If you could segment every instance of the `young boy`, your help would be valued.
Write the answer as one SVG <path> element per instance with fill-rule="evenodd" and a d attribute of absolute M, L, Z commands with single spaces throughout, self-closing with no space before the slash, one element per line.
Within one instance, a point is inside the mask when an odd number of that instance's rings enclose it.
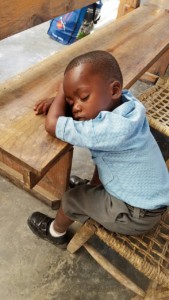
<path fill-rule="evenodd" d="M 72 60 L 65 70 L 63 82 L 60 86 L 58 94 L 50 106 L 46 119 L 45 127 L 48 133 L 71 144 L 89 149 L 96 166 L 94 179 L 91 183 L 78 186 L 65 192 L 55 219 L 49 217 L 39 212 L 33 213 L 28 220 L 29 227 L 36 235 L 60 247 L 64 247 L 68 241 L 67 236 L 68 227 L 76 220 L 84 223 L 89 217 L 97 221 L 110 231 L 130 235 L 137 235 L 149 231 L 159 220 L 169 204 L 169 174 L 159 148 L 150 131 L 143 105 L 127 91 L 122 89 L 122 75 L 118 63 L 112 55 L 104 51 L 92 51 L 84 54 Z M 49 107 L 40 102 L 35 108 L 36 113 L 45 112 Z M 72 117 L 65 117 L 67 106 L 71 108 Z"/>

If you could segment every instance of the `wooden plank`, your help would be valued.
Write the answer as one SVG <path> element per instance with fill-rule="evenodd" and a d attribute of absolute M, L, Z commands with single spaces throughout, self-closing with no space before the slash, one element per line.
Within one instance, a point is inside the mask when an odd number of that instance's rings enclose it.
<path fill-rule="evenodd" d="M 118 9 L 117 18 L 118 18 L 128 13 L 129 12 L 130 12 L 134 9 L 138 8 L 140 5 L 140 0 L 120 0 L 119 6 Z"/>
<path fill-rule="evenodd" d="M 148 71 L 149 72 L 155 74 L 153 75 L 163 76 L 165 73 L 168 67 L 169 63 L 169 50 L 165 52 L 160 58 Z"/>
<path fill-rule="evenodd" d="M 51 205 L 54 209 L 54 207 L 58 207 L 58 200 L 62 200 L 61 199 L 65 191 L 68 189 L 70 174 L 72 162 L 73 149 L 71 147 L 70 151 L 66 152 L 59 160 L 56 164 L 53 165 L 46 174 L 33 189 L 34 192 L 40 192 L 43 188 L 43 194 L 47 199 L 48 195 L 46 194 L 50 193 L 52 195 L 52 199 L 49 199 L 52 201 Z"/>
<path fill-rule="evenodd" d="M 141 0 L 141 5 L 144 4 L 153 4 L 161 8 L 169 9 L 169 1 L 167 0 Z"/>
<path fill-rule="evenodd" d="M 54 138 L 47 134 L 44 128 L 44 117 L 42 116 L 35 117 L 32 106 L 30 113 L 24 114 L 21 118 L 17 119 L 12 122 L 12 126 L 6 127 L 4 134 L 0 134 L 0 148 L 6 155 L 10 156 L 24 167 L 25 167 L 41 178 L 59 158 L 71 148 L 71 146 L 59 140 Z M 12 103 L 12 107 L 13 109 L 16 103 Z M 26 104 L 30 105 L 29 103 Z M 19 103 L 16 104 L 19 105 Z"/>
<path fill-rule="evenodd" d="M 27 170 L 23 170 L 22 173 L 19 172 L 14 169 L 10 166 L 0 161 L 0 174 L 1 174 L 6 177 L 8 177 L 11 181 L 17 185 L 18 185 L 18 182 L 22 185 L 29 189 L 30 189 L 36 185 L 36 184 L 39 180 L 39 178 L 35 177 L 37 176 Z"/>
<path fill-rule="evenodd" d="M 0 174 L 6 177 L 16 185 L 24 189 L 42 201 L 49 205 L 53 208 L 58 208 L 63 194 L 68 188 L 69 179 L 70 175 L 72 160 L 73 150 L 71 147 L 70 151 L 66 152 L 60 159 L 60 160 L 55 163 L 41 180 L 33 174 L 27 170 L 20 164 L 15 161 L 2 153 L 0 153 Z"/>
<path fill-rule="evenodd" d="M 154 83 L 154 85 L 158 78 L 158 76 L 163 76 L 165 73 L 169 64 L 169 49 L 167 52 L 163 54 L 163 55 L 140 79 L 140 80 L 153 83 Z M 136 0 L 120 0 L 119 8 L 118 9 L 117 18 L 121 17 L 126 14 L 130 12 L 134 9 L 138 8 L 140 6 L 140 2 L 145 4 L 150 3 L 167 9 L 167 7 L 169 8 L 168 0 L 167 1 L 165 0 L 142 0 L 144 1 Z"/>
<path fill-rule="evenodd" d="M 60 1 L 52 0 L 26 0 L 22 1 L 18 0 L 0 0 L 0 40 L 11 35 L 32 27 L 39 24 L 49 20 L 57 16 L 62 15 L 66 13 L 85 6 L 94 2 L 91 0 L 81 0 L 77 1 L 73 0 L 72 1 L 66 0 L 58 0 Z"/>
<path fill-rule="evenodd" d="M 167 0 L 120 0 L 117 14 L 117 18 L 118 18 L 130 12 L 134 9 L 138 8 L 140 5 L 151 4 L 155 5 L 161 8 L 169 9 L 169 1 Z"/>
<path fill-rule="evenodd" d="M 146 82 L 151 82 L 151 83 L 155 84 L 159 78 L 159 76 L 151 73 L 150 72 L 146 72 L 145 74 L 141 76 L 140 80 Z"/>
<path fill-rule="evenodd" d="M 41 178 L 41 175 L 40 177 L 31 172 L 27 170 L 24 170 L 23 175 L 23 180 L 25 187 L 28 187 L 26 188 L 31 189 L 38 183 Z"/>
<path fill-rule="evenodd" d="M 67 250 L 71 253 L 73 254 L 74 253 L 81 247 L 84 246 L 84 242 L 85 243 L 93 236 L 96 231 L 96 228 L 93 226 L 88 226 L 88 222 L 86 223 L 79 228 L 81 229 L 78 230 L 70 241 L 67 247 Z M 91 222 L 93 221 L 88 221 Z"/>
<path fill-rule="evenodd" d="M 1 174 L 6 177 L 10 179 L 13 183 L 17 185 L 17 184 L 19 181 L 22 185 L 23 183 L 23 177 L 21 173 L 12 168 L 8 165 L 0 161 L 0 174 Z"/>
<path fill-rule="evenodd" d="M 94 247 L 87 243 L 86 242 L 83 246 L 88 252 L 97 262 L 101 267 L 102 267 L 112 276 L 119 282 L 128 289 L 129 289 L 135 293 L 143 297 L 145 296 L 145 292 L 137 285 L 131 280 L 123 273 L 121 272 L 112 264 L 102 255 L 97 251 Z"/>
<path fill-rule="evenodd" d="M 155 84 L 160 75 L 161 76 L 165 75 L 167 69 L 169 64 L 169 50 L 167 50 L 158 60 L 140 79 L 140 80 L 144 81 L 148 81 Z"/>
<path fill-rule="evenodd" d="M 60 200 L 61 200 L 64 193 L 68 188 L 69 181 L 72 162 L 73 149 L 72 149 L 66 153 L 61 158 L 46 174 L 33 189 L 27 191 L 32 194 L 42 201 L 49 205 L 54 209 L 58 209 L 60 205 Z"/>

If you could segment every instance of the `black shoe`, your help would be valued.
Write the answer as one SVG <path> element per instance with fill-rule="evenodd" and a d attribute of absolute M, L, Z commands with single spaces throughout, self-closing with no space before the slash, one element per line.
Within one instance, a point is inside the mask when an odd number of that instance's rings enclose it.
<path fill-rule="evenodd" d="M 34 234 L 43 239 L 48 241 L 53 244 L 63 249 L 66 248 L 66 247 L 68 243 L 68 239 L 67 234 L 64 235 L 60 237 L 54 237 L 50 234 L 49 229 L 51 223 L 54 219 L 49 217 L 42 213 L 38 212 L 35 212 L 28 218 L 27 222 L 29 227 L 32 231 Z"/>
<path fill-rule="evenodd" d="M 80 177 L 73 175 L 71 177 L 70 175 L 69 184 L 70 189 L 71 188 L 75 188 L 73 187 L 79 186 L 85 184 L 86 184 L 90 181 L 89 180 L 80 178 Z"/>

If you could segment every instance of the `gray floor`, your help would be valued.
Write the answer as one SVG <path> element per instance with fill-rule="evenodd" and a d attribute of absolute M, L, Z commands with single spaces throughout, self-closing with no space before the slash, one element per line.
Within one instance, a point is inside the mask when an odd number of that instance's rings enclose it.
<path fill-rule="evenodd" d="M 18 188 L 3 177 L 0 177 L 0 253 L 0 299 L 7 300 L 80 300 L 129 300 L 134 294 L 126 289 L 115 280 L 94 261 L 83 248 L 76 255 L 71 255 L 66 251 L 62 251 L 50 244 L 35 237 L 30 231 L 27 226 L 27 217 L 34 211 L 41 211 L 54 217 L 55 212 L 41 202 L 24 191 Z M 49 24 L 48 22 L 43 25 L 6 39 L 0 42 L 0 83 L 14 75 L 23 71 L 35 63 L 50 55 L 56 51 L 61 51 L 64 46 L 58 44 L 49 38 L 46 33 Z M 141 286 L 146 286 L 146 281 L 141 274 L 134 270 L 123 260 L 119 259 L 119 256 L 111 251 L 102 244 L 97 238 L 93 238 L 91 242 L 95 244 L 105 256 L 111 260 L 130 277 L 134 279 Z M 75 148 L 72 172 L 84 178 L 90 178 L 93 170 L 93 165 L 89 154 L 86 150 Z M 133 93 L 137 95 L 148 86 L 138 81 L 132 89 Z"/>

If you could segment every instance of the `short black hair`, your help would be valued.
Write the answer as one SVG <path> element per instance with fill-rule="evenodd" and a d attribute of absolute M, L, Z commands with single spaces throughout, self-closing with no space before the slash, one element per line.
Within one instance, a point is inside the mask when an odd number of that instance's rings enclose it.
<path fill-rule="evenodd" d="M 92 71 L 95 73 L 99 73 L 107 80 L 108 79 L 118 80 L 121 84 L 122 86 L 123 82 L 123 77 L 118 63 L 114 56 L 113 56 L 109 53 L 105 51 L 99 50 L 94 51 L 88 52 L 76 57 L 70 61 L 65 70 L 64 74 L 65 74 L 70 70 L 82 64 L 89 63 L 93 64 L 92 65 Z"/>

